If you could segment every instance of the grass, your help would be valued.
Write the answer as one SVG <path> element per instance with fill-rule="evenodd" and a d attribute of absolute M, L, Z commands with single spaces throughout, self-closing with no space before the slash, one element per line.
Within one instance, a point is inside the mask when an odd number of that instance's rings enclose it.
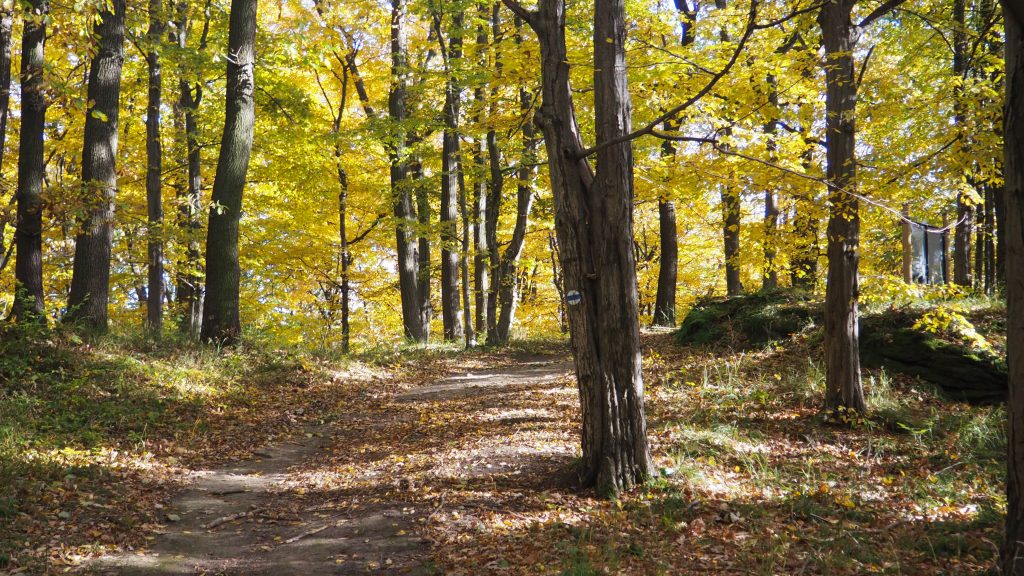
<path fill-rule="evenodd" d="M 253 345 L 227 351 L 127 337 L 84 342 L 59 332 L 3 335 L 0 346 L 0 484 L 12 488 L 0 495 L 0 570 L 28 566 L 31 574 L 62 570 L 82 557 L 141 543 L 161 521 L 156 505 L 181 485 L 180 470 L 234 458 L 295 428 L 300 408 L 304 418 L 330 419 L 361 389 L 373 391 L 366 418 L 382 421 L 400 415 L 396 429 L 376 429 L 360 440 L 381 453 L 372 460 L 383 478 L 408 477 L 424 490 L 402 495 L 411 507 L 433 513 L 422 521 L 422 534 L 436 543 L 421 573 L 469 574 L 483 565 L 505 574 L 866 574 L 986 574 L 994 568 L 1004 505 L 1005 412 L 998 406 L 973 406 L 949 401 L 912 378 L 882 370 L 865 370 L 870 415 L 845 426 L 826 421 L 820 408 L 825 376 L 818 346 L 808 335 L 744 350 L 675 345 L 670 335 L 646 336 L 643 363 L 651 445 L 658 478 L 611 503 L 572 489 L 563 480 L 578 450 L 576 393 L 573 382 L 557 382 L 420 405 L 389 402 L 385 391 L 407 376 L 424 383 L 447 371 L 517 365 L 524 354 L 557 352 L 557 341 L 517 343 L 512 349 L 458 353 L 454 347 L 400 347 L 370 351 L 354 359 L 326 359 Z M 346 484 L 345 467 L 326 465 L 324 482 Z M 352 451 L 347 443 L 329 453 L 340 459 Z M 507 471 L 481 476 L 485 462 Z M 475 520 L 458 523 L 455 512 Z"/>

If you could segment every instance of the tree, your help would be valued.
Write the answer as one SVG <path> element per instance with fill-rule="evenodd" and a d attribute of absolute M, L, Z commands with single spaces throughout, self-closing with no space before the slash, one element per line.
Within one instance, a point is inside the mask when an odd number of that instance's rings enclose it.
<path fill-rule="evenodd" d="M 201 336 L 204 341 L 233 343 L 241 334 L 239 306 L 240 271 L 238 246 L 239 224 L 241 218 L 242 198 L 251 154 L 255 116 L 255 49 L 257 0 L 232 0 L 230 12 L 227 69 L 227 86 L 225 102 L 225 121 L 214 183 L 206 247 L 206 285 Z"/>
<path fill-rule="evenodd" d="M 115 0 L 102 12 L 94 33 L 98 41 L 97 52 L 90 64 L 88 87 L 88 99 L 92 104 L 86 115 L 82 160 L 82 186 L 87 217 L 78 224 L 82 227 L 76 236 L 74 267 L 65 320 L 99 332 L 107 330 L 112 238 L 117 187 L 116 161 L 118 141 L 118 123 L 122 69 L 124 58 L 124 25 L 126 4 L 124 0 Z"/>
<path fill-rule="evenodd" d="M 1007 576 L 1024 576 L 1024 19 L 1020 4 L 1004 0 L 1006 79 L 1005 83 L 1003 164 L 1006 200 L 1007 316 L 1007 354 L 1009 385 L 1009 397 L 1007 402 L 1008 436 L 1007 510 L 1004 541 L 1002 549 L 1002 573 Z"/>
<path fill-rule="evenodd" d="M 542 0 L 537 12 L 528 11 L 511 0 L 504 3 L 532 27 L 541 46 L 542 102 L 536 118 L 544 134 L 556 211 L 555 223 L 566 290 L 579 292 L 582 298 L 567 308 L 583 418 L 581 480 L 584 485 L 595 485 L 602 494 L 615 494 L 649 478 L 653 468 L 648 449 L 640 361 L 638 313 L 632 230 L 632 151 L 630 142 L 621 138 L 630 132 L 630 103 L 625 74 L 624 44 L 625 38 L 624 7 L 622 0 L 595 0 L 594 79 L 597 138 L 604 147 L 597 151 L 597 175 L 587 162 L 574 111 L 565 39 L 565 6 L 563 0 Z"/>
<path fill-rule="evenodd" d="M 860 372 L 858 302 L 859 227 L 858 198 L 852 194 L 856 192 L 855 126 L 856 84 L 853 55 L 859 32 L 850 19 L 855 0 L 840 0 L 824 4 L 818 16 L 826 57 L 826 119 L 828 199 L 830 210 L 827 234 L 828 270 L 825 311 L 826 406 L 831 409 L 841 408 L 864 412 L 865 404 Z"/>
<path fill-rule="evenodd" d="M 148 216 L 148 261 L 147 326 L 157 336 L 162 332 L 164 291 L 162 176 L 163 169 L 161 135 L 162 73 L 160 55 L 165 27 L 162 0 L 149 0 L 149 28 L 147 34 L 148 50 L 146 56 L 148 72 L 148 97 L 146 121 L 147 163 L 146 183 Z"/>
<path fill-rule="evenodd" d="M 900 0 L 884 3 L 855 26 L 851 17 L 856 0 L 839 0 L 824 4 L 818 16 L 825 51 L 826 93 L 826 146 L 829 217 L 827 233 L 828 272 L 825 310 L 826 408 L 863 412 L 866 408 L 861 378 L 859 351 L 859 264 L 860 221 L 856 174 L 856 109 L 858 82 L 854 70 L 854 50 L 863 28 L 886 14 L 899 4 Z"/>
<path fill-rule="evenodd" d="M 420 268 L 416 237 L 417 222 L 412 193 L 413 182 L 409 178 L 409 162 L 407 146 L 407 76 L 409 72 L 407 37 L 405 21 L 407 10 L 406 0 L 391 0 L 390 50 L 391 60 L 391 83 L 388 100 L 388 112 L 393 126 L 388 146 L 391 162 L 390 173 L 392 200 L 394 209 L 399 283 L 403 322 L 406 337 L 417 342 L 426 342 L 429 336 L 429 316 L 424 315 L 421 299 Z"/>
<path fill-rule="evenodd" d="M 184 181 L 179 183 L 177 193 L 178 208 L 177 223 L 184 247 L 184 253 L 177 266 L 176 291 L 177 310 L 180 315 L 179 331 L 194 338 L 199 337 L 202 323 L 203 303 L 201 248 L 200 244 L 202 199 L 201 149 L 199 141 L 198 110 L 203 95 L 202 82 L 196 82 L 194 87 L 189 77 L 195 72 L 184 63 L 179 66 L 179 96 L 175 106 L 176 118 L 179 125 L 177 131 L 184 144 L 178 148 L 184 151 L 186 168 Z M 183 0 L 177 3 L 175 23 L 171 35 L 180 50 L 185 51 L 188 47 L 189 1 Z M 209 29 L 209 13 L 205 16 L 198 48 L 199 52 L 206 48 Z"/>
<path fill-rule="evenodd" d="M 442 316 L 444 339 L 457 342 L 463 338 L 460 304 L 459 279 L 459 259 L 457 223 L 458 195 L 460 172 L 458 120 L 460 112 L 461 88 L 457 75 L 461 73 L 459 68 L 462 57 L 462 41 L 463 13 L 458 11 L 452 18 L 448 44 L 445 46 L 440 24 L 442 14 L 434 14 L 436 32 L 444 60 L 446 75 L 445 98 L 443 115 L 445 128 L 443 135 L 440 220 Z"/>
<path fill-rule="evenodd" d="M 17 205 L 15 240 L 16 249 L 15 276 L 16 294 L 11 316 L 21 321 L 43 318 L 44 306 L 42 263 L 42 188 L 45 175 L 44 162 L 44 138 L 46 103 L 43 74 L 45 65 L 44 52 L 46 33 L 46 20 L 49 10 L 48 0 L 30 0 L 24 12 L 24 25 L 22 35 L 21 79 L 22 106 L 19 142 Z"/>

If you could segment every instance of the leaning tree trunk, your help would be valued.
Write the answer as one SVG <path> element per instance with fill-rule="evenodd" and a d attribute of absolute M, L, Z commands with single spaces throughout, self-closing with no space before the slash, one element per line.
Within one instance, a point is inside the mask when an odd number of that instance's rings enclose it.
<path fill-rule="evenodd" d="M 43 79 L 46 30 L 45 22 L 49 11 L 49 0 L 31 0 L 25 8 L 24 26 L 22 36 L 21 81 L 22 105 L 19 144 L 17 203 L 17 215 L 15 237 L 16 252 L 15 271 L 16 296 L 11 315 L 19 321 L 33 321 L 43 319 L 44 299 L 42 275 L 42 187 L 45 174 L 44 161 L 44 136 L 46 104 Z"/>
<path fill-rule="evenodd" d="M 517 302 L 517 283 L 515 275 L 525 238 L 533 197 L 531 180 L 535 175 L 536 149 L 537 143 L 533 123 L 526 119 L 522 126 L 523 148 L 522 155 L 517 173 L 517 213 L 512 237 L 502 256 L 496 275 L 498 286 L 498 304 L 499 308 L 496 332 L 496 344 L 504 344 L 509 340 Z M 520 110 L 528 115 L 532 107 L 532 94 L 524 88 L 519 88 Z M 517 33 L 517 42 L 521 39 Z"/>
<path fill-rule="evenodd" d="M 214 182 L 206 245 L 206 284 L 201 339 L 231 344 L 242 334 L 239 310 L 240 269 L 238 244 L 243 192 L 252 148 L 255 117 L 255 104 L 254 47 L 257 24 L 257 0 L 232 0 L 229 25 L 227 76 L 225 123 Z"/>
<path fill-rule="evenodd" d="M 147 170 L 146 179 L 148 226 L 148 241 L 147 245 L 148 261 L 147 326 L 153 334 L 159 335 L 162 330 L 164 289 L 162 181 L 161 107 L 162 103 L 162 74 L 160 56 L 160 49 L 164 29 L 162 0 L 149 0 L 149 19 L 147 63 L 148 69 L 148 98 L 146 124 L 147 140 Z"/>
<path fill-rule="evenodd" d="M 604 146 L 597 155 L 598 171 L 596 178 L 582 154 L 583 147 L 573 107 L 565 40 L 565 0 L 541 0 L 538 14 L 526 11 L 510 0 L 505 2 L 532 26 L 540 40 L 542 64 L 542 104 L 537 116 L 544 133 L 555 206 L 555 222 L 566 290 L 578 292 L 582 297 L 567 308 L 581 402 L 582 424 L 581 482 L 596 486 L 602 494 L 615 494 L 645 480 L 653 469 L 647 442 L 641 371 L 635 266 L 633 259 L 632 178 L 632 150 L 629 141 Z M 595 102 L 597 139 L 606 144 L 630 131 L 630 102 L 626 84 L 624 51 L 625 29 L 623 0 L 595 0 Z"/>
<path fill-rule="evenodd" d="M 1004 111 L 1004 175 L 1006 204 L 1007 312 L 1007 350 L 1009 393 L 1007 405 L 1008 425 L 1008 463 L 1005 538 L 1002 550 L 1002 573 L 1007 576 L 1024 576 L 1024 22 L 1019 4 L 1013 9 L 1010 1 L 1004 1 L 1006 88 Z"/>
<path fill-rule="evenodd" d="M 862 387 L 859 356 L 858 313 L 859 216 L 857 198 L 852 194 L 856 191 L 855 122 L 856 88 L 853 57 L 858 31 L 851 21 L 851 13 L 855 0 L 840 0 L 823 5 L 818 17 L 826 55 L 826 106 L 827 178 L 830 212 L 827 233 L 828 273 L 825 310 L 826 408 L 862 411 L 866 409 Z"/>
<path fill-rule="evenodd" d="M 391 192 L 396 223 L 396 247 L 401 305 L 405 337 L 413 341 L 426 343 L 428 335 L 422 320 L 420 298 L 416 232 L 417 224 L 409 173 L 406 129 L 407 111 L 406 105 L 408 64 L 407 33 L 405 27 L 405 20 L 407 8 L 405 0 L 392 0 L 390 37 L 391 75 L 388 108 L 393 133 L 389 147 Z"/>
<path fill-rule="evenodd" d="M 118 140 L 118 121 L 125 26 L 125 0 L 114 0 L 110 5 L 114 11 L 104 11 L 95 29 L 95 35 L 98 39 L 98 51 L 91 61 L 88 84 L 88 100 L 93 106 L 87 111 L 83 140 L 82 177 L 86 216 L 77 235 L 72 278 L 66 320 L 100 332 L 107 330 L 111 253 L 117 180 L 115 164 Z"/>

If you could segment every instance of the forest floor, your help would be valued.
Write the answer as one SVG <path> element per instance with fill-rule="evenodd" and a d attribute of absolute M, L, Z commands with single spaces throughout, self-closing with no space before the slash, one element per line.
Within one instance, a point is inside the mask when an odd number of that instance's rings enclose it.
<path fill-rule="evenodd" d="M 1001 519 L 1004 439 L 1002 409 L 950 403 L 917 382 L 872 371 L 866 375 L 873 416 L 831 423 L 820 413 L 821 369 L 815 344 L 800 340 L 747 353 L 676 346 L 668 334 L 645 335 L 644 362 L 650 433 L 658 475 L 648 486 L 610 502 L 575 488 L 573 470 L 579 450 L 577 396 L 564 344 L 520 344 L 508 351 L 397 350 L 393 354 L 342 363 L 277 352 L 192 350 L 122 342 L 94 346 L 49 338 L 18 354 L 0 353 L 0 379 L 6 387 L 0 407 L 0 485 L 13 487 L 0 495 L 0 574 L 40 574 L 88 571 L 99 574 L 795 574 L 984 574 L 993 571 Z"/>

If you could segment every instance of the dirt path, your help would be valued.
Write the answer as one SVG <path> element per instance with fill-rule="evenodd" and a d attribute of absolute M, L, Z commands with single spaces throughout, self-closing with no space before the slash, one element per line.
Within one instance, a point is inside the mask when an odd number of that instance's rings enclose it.
<path fill-rule="evenodd" d="M 428 560 L 430 542 L 418 535 L 445 503 L 442 495 L 437 506 L 423 499 L 433 474 L 416 474 L 404 465 L 407 459 L 419 458 L 418 470 L 442 470 L 442 452 L 422 450 L 429 426 L 422 425 L 422 415 L 438 404 L 449 405 L 491 394 L 515 394 L 562 379 L 572 367 L 561 357 L 522 355 L 508 359 L 504 368 L 468 370 L 381 398 L 376 406 L 340 412 L 333 423 L 309 428 L 295 439 L 257 452 L 252 459 L 219 469 L 192 472 L 192 484 L 162 510 L 166 528 L 146 550 L 101 558 L 91 567 L 99 574 L 119 575 L 270 574 L 277 575 L 364 574 L 368 572 L 427 574 L 435 572 Z M 476 477 L 503 473 L 507 465 L 470 471 Z"/>

